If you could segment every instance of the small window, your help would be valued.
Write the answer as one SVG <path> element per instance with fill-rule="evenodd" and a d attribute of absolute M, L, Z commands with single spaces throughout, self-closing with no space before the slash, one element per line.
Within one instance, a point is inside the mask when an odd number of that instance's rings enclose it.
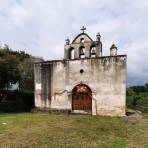
<path fill-rule="evenodd" d="M 81 38 L 80 41 L 80 43 L 84 43 L 84 38 Z"/>

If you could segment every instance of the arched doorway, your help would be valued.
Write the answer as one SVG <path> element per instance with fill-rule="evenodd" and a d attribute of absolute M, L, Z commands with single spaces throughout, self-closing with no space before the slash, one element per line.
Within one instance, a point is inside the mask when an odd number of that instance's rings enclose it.
<path fill-rule="evenodd" d="M 81 110 L 89 112 L 93 111 L 92 110 L 92 92 L 90 88 L 86 85 L 82 83 L 77 85 L 73 88 L 72 93 L 72 110 Z"/>

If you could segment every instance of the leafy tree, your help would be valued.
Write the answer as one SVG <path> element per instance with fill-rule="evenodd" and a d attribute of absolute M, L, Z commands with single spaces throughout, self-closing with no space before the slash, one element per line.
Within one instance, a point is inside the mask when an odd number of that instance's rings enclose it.
<path fill-rule="evenodd" d="M 1 89 L 5 88 L 7 89 L 9 88 L 11 83 L 15 83 L 19 80 L 20 76 L 18 66 L 17 66 L 19 61 L 18 60 L 14 55 L 9 54 L 7 55 L 8 54 L 3 54 L 2 58 L 0 58 L 0 87 Z"/>
<path fill-rule="evenodd" d="M 35 72 L 33 72 L 34 60 L 31 58 L 27 58 L 25 59 L 18 65 L 20 74 L 20 78 L 19 85 L 20 89 L 25 90 L 29 90 L 33 91 L 34 85 L 34 77 L 33 73 Z"/>
<path fill-rule="evenodd" d="M 33 83 L 34 79 L 33 74 L 33 70 L 34 62 L 37 61 L 41 61 L 42 59 L 34 57 L 28 54 L 23 51 L 14 51 L 10 49 L 8 45 L 4 45 L 4 48 L 0 47 L 0 89 L 5 89 L 10 87 L 10 84 L 13 84 L 17 82 L 19 83 L 19 88 L 22 90 L 31 90 L 32 92 L 34 84 Z"/>

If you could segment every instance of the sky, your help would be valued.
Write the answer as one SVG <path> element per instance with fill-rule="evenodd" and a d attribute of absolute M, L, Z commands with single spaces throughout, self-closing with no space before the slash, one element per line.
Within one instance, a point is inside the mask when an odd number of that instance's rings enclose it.
<path fill-rule="evenodd" d="M 32 55 L 44 58 L 46 60 L 63 59 L 64 51 L 64 44 L 67 37 L 72 41 L 75 37 L 77 35 L 81 32 L 80 29 L 83 25 L 87 28 L 86 33 L 94 40 L 97 33 L 100 32 L 103 46 L 103 55 L 106 56 L 110 54 L 110 48 L 113 43 L 118 47 L 118 54 L 127 54 L 127 77 L 128 85 L 142 85 L 147 82 L 148 83 L 148 0 L 0 0 L 0 45 L 3 46 L 3 44 L 8 44 L 11 49 L 18 50 L 23 50 Z"/>

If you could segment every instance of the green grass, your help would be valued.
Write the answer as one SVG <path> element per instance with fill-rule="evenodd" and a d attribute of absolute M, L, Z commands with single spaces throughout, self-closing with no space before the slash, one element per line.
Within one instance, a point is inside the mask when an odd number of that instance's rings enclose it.
<path fill-rule="evenodd" d="M 115 117 L 105 117 L 85 115 L 62 115 L 44 114 L 22 113 L 16 113 L 12 114 L 0 114 L 0 148 L 13 148 L 18 147 L 18 148 L 22 147 L 41 148 L 60 148 L 64 147 L 73 148 L 116 148 L 148 148 L 148 116 L 144 114 L 144 118 L 134 123 L 126 122 L 123 118 Z"/>

